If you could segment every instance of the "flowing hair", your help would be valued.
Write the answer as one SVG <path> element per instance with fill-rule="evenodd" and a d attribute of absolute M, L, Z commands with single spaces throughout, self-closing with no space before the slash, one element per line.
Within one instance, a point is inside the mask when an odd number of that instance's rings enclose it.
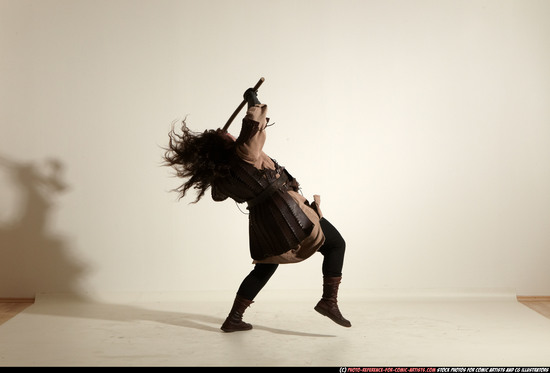
<path fill-rule="evenodd" d="M 165 148 L 165 153 L 163 157 L 165 166 L 170 166 L 175 169 L 178 178 L 188 179 L 177 188 L 172 190 L 179 193 L 179 199 L 183 198 L 192 187 L 197 190 L 197 197 L 193 203 L 197 203 L 205 194 L 206 190 L 214 184 L 216 180 L 228 176 L 230 172 L 230 164 L 233 152 L 234 143 L 226 138 L 224 131 L 220 129 L 201 132 L 193 132 L 187 126 L 184 119 L 181 124 L 181 134 L 176 132 L 174 123 L 168 135 L 169 139 L 168 148 Z"/>

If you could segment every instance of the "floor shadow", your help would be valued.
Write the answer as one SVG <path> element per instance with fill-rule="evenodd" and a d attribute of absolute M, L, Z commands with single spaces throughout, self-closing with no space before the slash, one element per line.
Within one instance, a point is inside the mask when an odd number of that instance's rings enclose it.
<path fill-rule="evenodd" d="M 17 207 L 6 222 L 0 222 L 0 297 L 33 297 L 37 292 L 45 291 L 78 292 L 77 284 L 85 269 L 84 265 L 71 256 L 67 237 L 54 233 L 50 226 L 50 216 L 56 205 L 56 197 L 70 190 L 64 179 L 64 164 L 56 159 L 48 159 L 42 162 L 22 162 L 0 155 L 0 169 L 8 183 L 0 186 L 0 192 L 6 193 L 8 189 L 16 194 Z"/>
<path fill-rule="evenodd" d="M 72 317 L 123 322 L 147 321 L 208 332 L 212 332 L 226 334 L 234 334 L 232 333 L 223 333 L 220 328 L 225 319 L 209 315 L 202 313 L 158 310 L 142 307 L 130 305 L 109 303 L 87 300 L 81 297 L 72 296 L 67 299 L 59 301 L 51 302 L 45 305 L 37 304 L 28 308 L 23 312 L 30 313 L 52 315 L 64 317 Z M 275 328 L 254 324 L 253 329 L 260 330 L 276 334 L 307 337 L 336 337 L 333 335 L 321 334 L 304 332 Z"/>

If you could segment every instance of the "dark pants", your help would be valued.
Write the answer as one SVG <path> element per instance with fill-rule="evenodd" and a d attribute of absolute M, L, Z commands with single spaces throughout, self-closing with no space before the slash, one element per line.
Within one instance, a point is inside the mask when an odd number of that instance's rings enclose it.
<path fill-rule="evenodd" d="M 324 256 L 322 266 L 322 272 L 324 277 L 340 277 L 342 273 L 345 249 L 345 241 L 335 227 L 327 219 L 323 218 L 319 221 L 325 237 L 325 241 L 323 245 L 318 251 Z M 278 268 L 278 264 L 264 263 L 257 263 L 254 268 L 241 284 L 237 292 L 238 295 L 249 300 L 253 300 Z"/>

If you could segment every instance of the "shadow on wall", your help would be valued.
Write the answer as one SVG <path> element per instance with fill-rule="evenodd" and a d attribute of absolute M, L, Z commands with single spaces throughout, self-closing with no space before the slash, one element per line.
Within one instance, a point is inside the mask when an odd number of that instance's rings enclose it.
<path fill-rule="evenodd" d="M 39 292 L 53 292 L 78 293 L 77 282 L 82 275 L 85 267 L 70 257 L 66 239 L 51 232 L 48 225 L 51 212 L 55 205 L 53 197 L 68 190 L 68 186 L 63 182 L 63 163 L 54 159 L 47 160 L 45 166 L 32 162 L 23 163 L 12 160 L 0 155 L 0 172 L 4 173 L 17 194 L 18 206 L 7 222 L 0 222 L 0 298 L 32 298 Z"/>

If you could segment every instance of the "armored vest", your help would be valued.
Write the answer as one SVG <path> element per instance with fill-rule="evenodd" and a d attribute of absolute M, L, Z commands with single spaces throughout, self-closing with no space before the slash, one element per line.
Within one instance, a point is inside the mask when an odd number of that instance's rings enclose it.
<path fill-rule="evenodd" d="M 281 166 L 274 160 L 275 170 L 268 169 L 260 170 L 235 155 L 231 161 L 231 170 L 230 175 L 217 181 L 212 187 L 212 198 L 216 201 L 223 201 L 229 197 L 239 203 L 248 203 L 249 217 L 249 240 L 251 257 L 256 260 L 261 260 L 271 256 L 279 255 L 298 246 L 303 240 L 309 236 L 313 228 L 313 224 L 288 192 L 290 190 L 298 191 L 299 185 L 295 178 L 291 176 L 285 168 Z"/>

